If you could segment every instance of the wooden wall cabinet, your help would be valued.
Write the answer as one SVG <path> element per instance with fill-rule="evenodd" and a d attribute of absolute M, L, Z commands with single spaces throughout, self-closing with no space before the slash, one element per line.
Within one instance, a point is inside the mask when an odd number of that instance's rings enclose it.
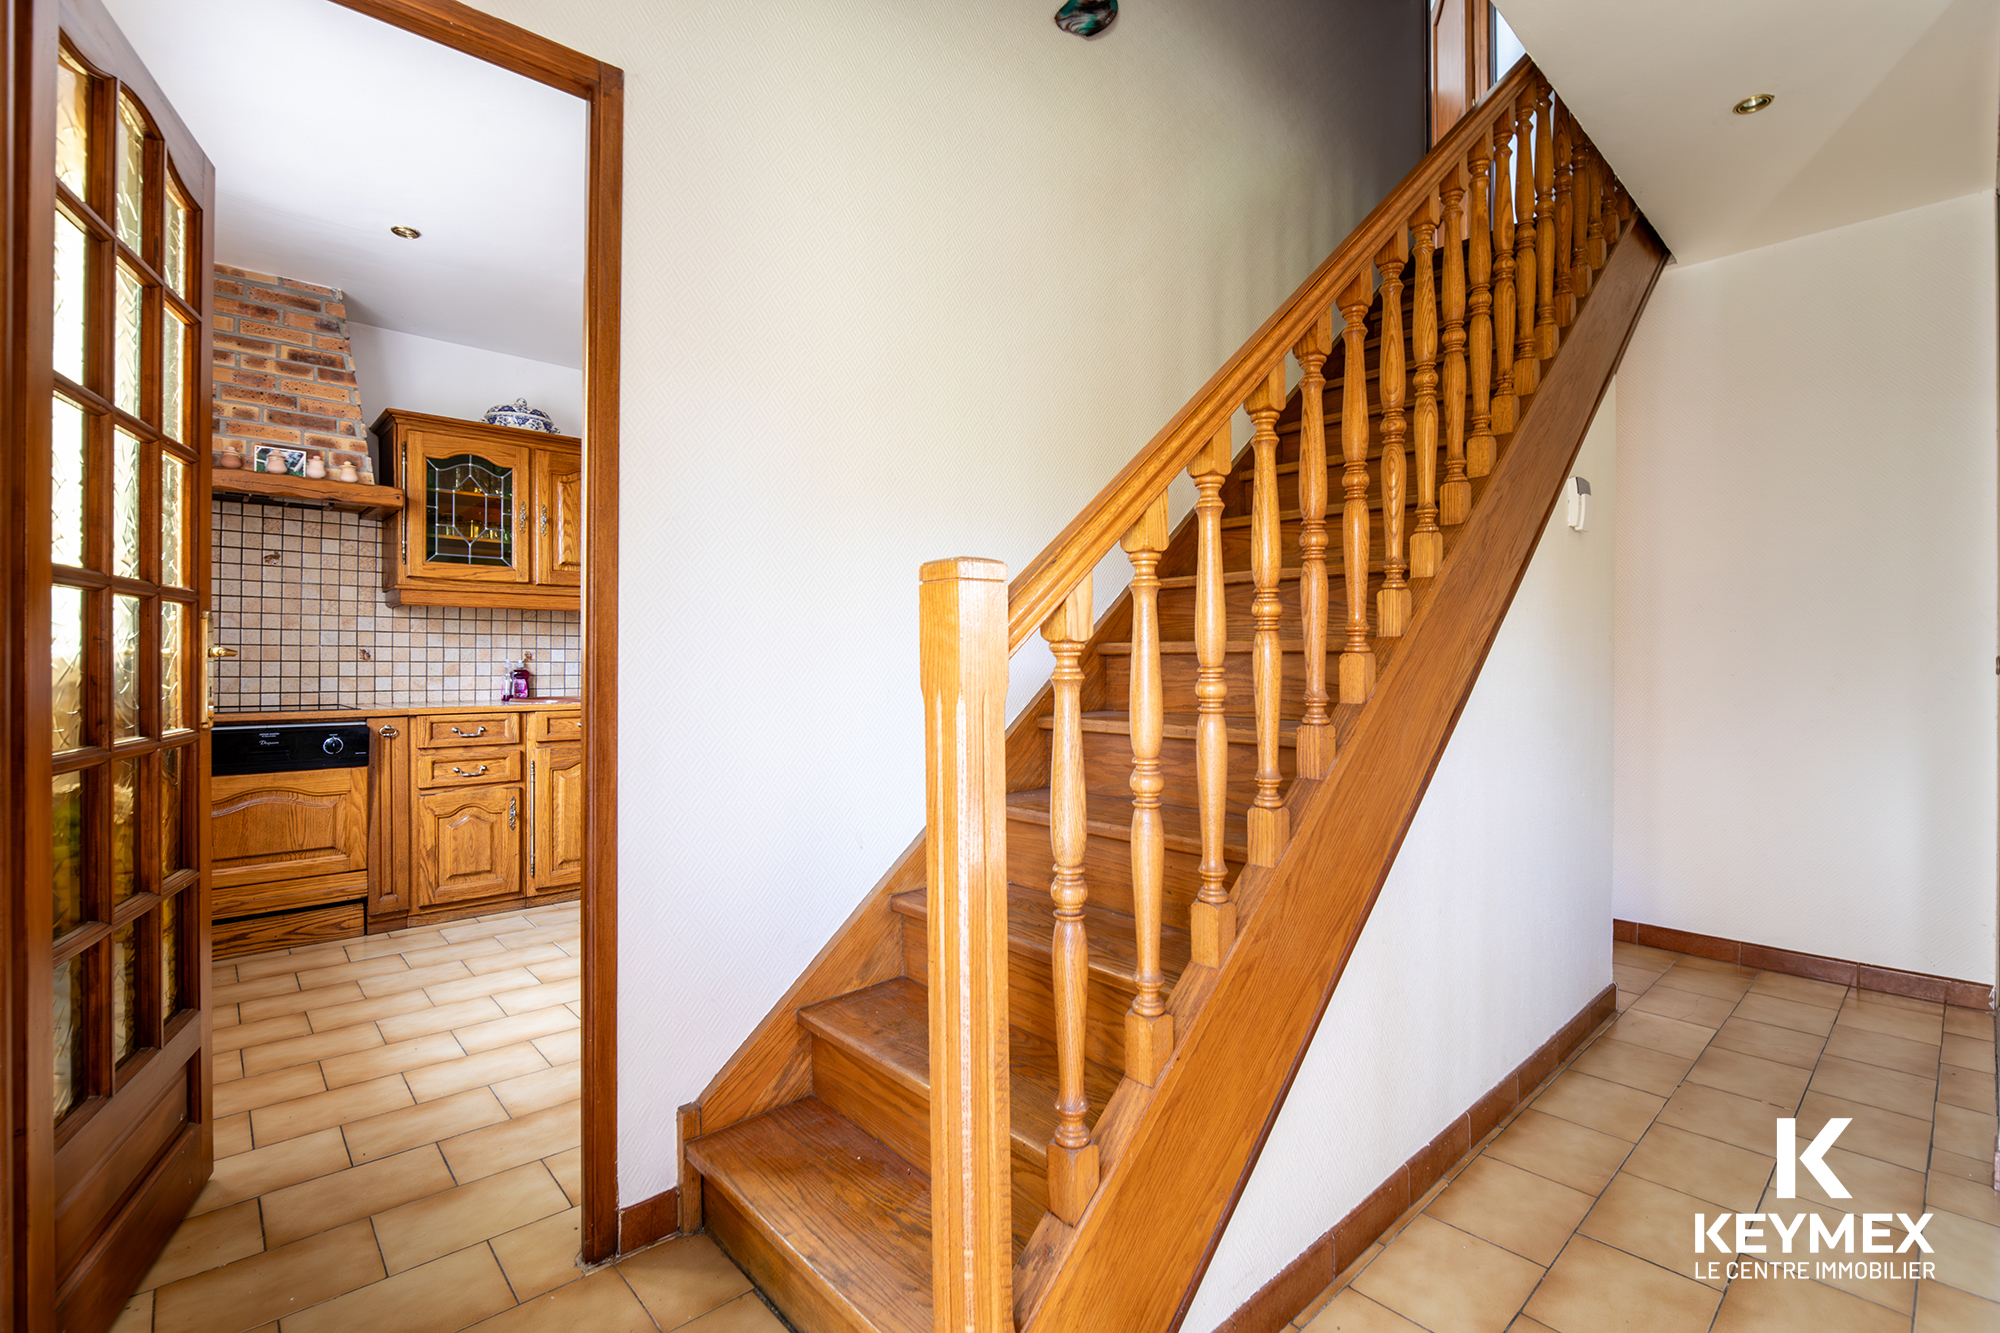
<path fill-rule="evenodd" d="M 574 438 L 390 409 L 373 424 L 381 445 L 382 469 L 397 480 L 405 498 L 401 512 L 383 524 L 385 592 L 390 605 L 447 605 L 576 610 L 580 607 L 582 504 L 581 441 Z"/>

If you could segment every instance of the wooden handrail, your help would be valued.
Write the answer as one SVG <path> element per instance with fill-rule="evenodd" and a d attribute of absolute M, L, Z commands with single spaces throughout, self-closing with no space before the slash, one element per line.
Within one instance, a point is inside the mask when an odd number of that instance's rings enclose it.
<path fill-rule="evenodd" d="M 1480 105 L 1468 112 L 1426 156 L 1202 388 L 1013 581 L 1009 589 L 1009 652 L 1019 648 L 1039 628 L 1172 480 L 1218 432 L 1263 379 L 1307 333 L 1348 282 L 1365 270 L 1425 197 L 1462 163 L 1475 139 L 1489 134 L 1498 115 L 1507 114 L 1525 91 L 1532 102 L 1538 76 L 1525 56 Z"/>

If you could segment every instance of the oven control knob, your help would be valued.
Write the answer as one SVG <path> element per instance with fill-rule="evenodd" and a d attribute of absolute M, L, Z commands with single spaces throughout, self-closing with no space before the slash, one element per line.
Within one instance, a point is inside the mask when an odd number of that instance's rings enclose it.
<path fill-rule="evenodd" d="M 345 748 L 344 740 L 339 735 L 329 735 L 322 741 L 322 750 L 329 755 L 337 755 L 343 752 Z"/>

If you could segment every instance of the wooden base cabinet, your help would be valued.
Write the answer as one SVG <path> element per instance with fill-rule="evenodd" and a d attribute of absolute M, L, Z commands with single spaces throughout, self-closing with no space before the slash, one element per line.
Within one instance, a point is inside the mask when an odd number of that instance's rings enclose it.
<path fill-rule="evenodd" d="M 370 887 L 371 817 L 370 769 L 355 767 L 266 774 L 227 775 L 211 778 L 213 957 L 220 958 L 361 934 Z"/>
<path fill-rule="evenodd" d="M 482 900 L 518 896 L 522 889 L 521 827 L 524 792 L 518 785 L 465 787 L 423 793 L 417 801 L 414 906 L 419 910 Z"/>
<path fill-rule="evenodd" d="M 583 787 L 582 746 L 575 743 L 530 746 L 529 777 L 531 820 L 529 843 L 529 883 L 535 893 L 580 885 L 582 865 Z"/>

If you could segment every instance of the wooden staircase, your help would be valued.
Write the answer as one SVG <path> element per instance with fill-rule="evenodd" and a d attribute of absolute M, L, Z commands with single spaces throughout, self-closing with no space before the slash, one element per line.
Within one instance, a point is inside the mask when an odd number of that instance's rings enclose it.
<path fill-rule="evenodd" d="M 1361 927 L 1665 255 L 1538 73 L 1525 63 L 1461 124 L 1006 594 L 982 641 L 970 612 L 925 671 L 932 716 L 932 822 L 683 1118 L 682 1229 L 707 1229 L 799 1330 L 919 1333 L 935 1329 L 1166 1329 L 1177 1324 Z M 982 708 L 997 719 L 1006 653 L 1045 623 L 1059 663 L 1050 687 L 985 750 L 946 725 Z M 1091 625 L 1088 572 L 1121 536 L 1135 566 L 1134 587 Z M 1185 466 L 1213 500 L 1166 534 L 1164 484 Z M 1529 318 L 1510 316 L 1497 282 L 1518 256 L 1528 265 Z M 1247 402 L 1258 432 L 1232 457 L 1229 415 Z M 1538 284 L 1522 235 L 1564 260 Z M 1305 376 L 1285 395 L 1284 357 L 1296 349 Z M 1366 642 L 1373 674 L 1348 676 L 1357 642 Z M 1140 1018 L 1155 988 L 1170 1019 Z M 1051 890 L 1074 909 L 1052 929 Z M 941 572 L 973 600 L 978 577 Z M 933 1198 L 933 1173 L 950 1162 L 949 1187 Z M 1004 828 L 1004 859 L 979 827 Z M 1534 160 L 1509 181 L 1508 151 Z M 926 651 L 944 630 L 927 608 Z"/>

